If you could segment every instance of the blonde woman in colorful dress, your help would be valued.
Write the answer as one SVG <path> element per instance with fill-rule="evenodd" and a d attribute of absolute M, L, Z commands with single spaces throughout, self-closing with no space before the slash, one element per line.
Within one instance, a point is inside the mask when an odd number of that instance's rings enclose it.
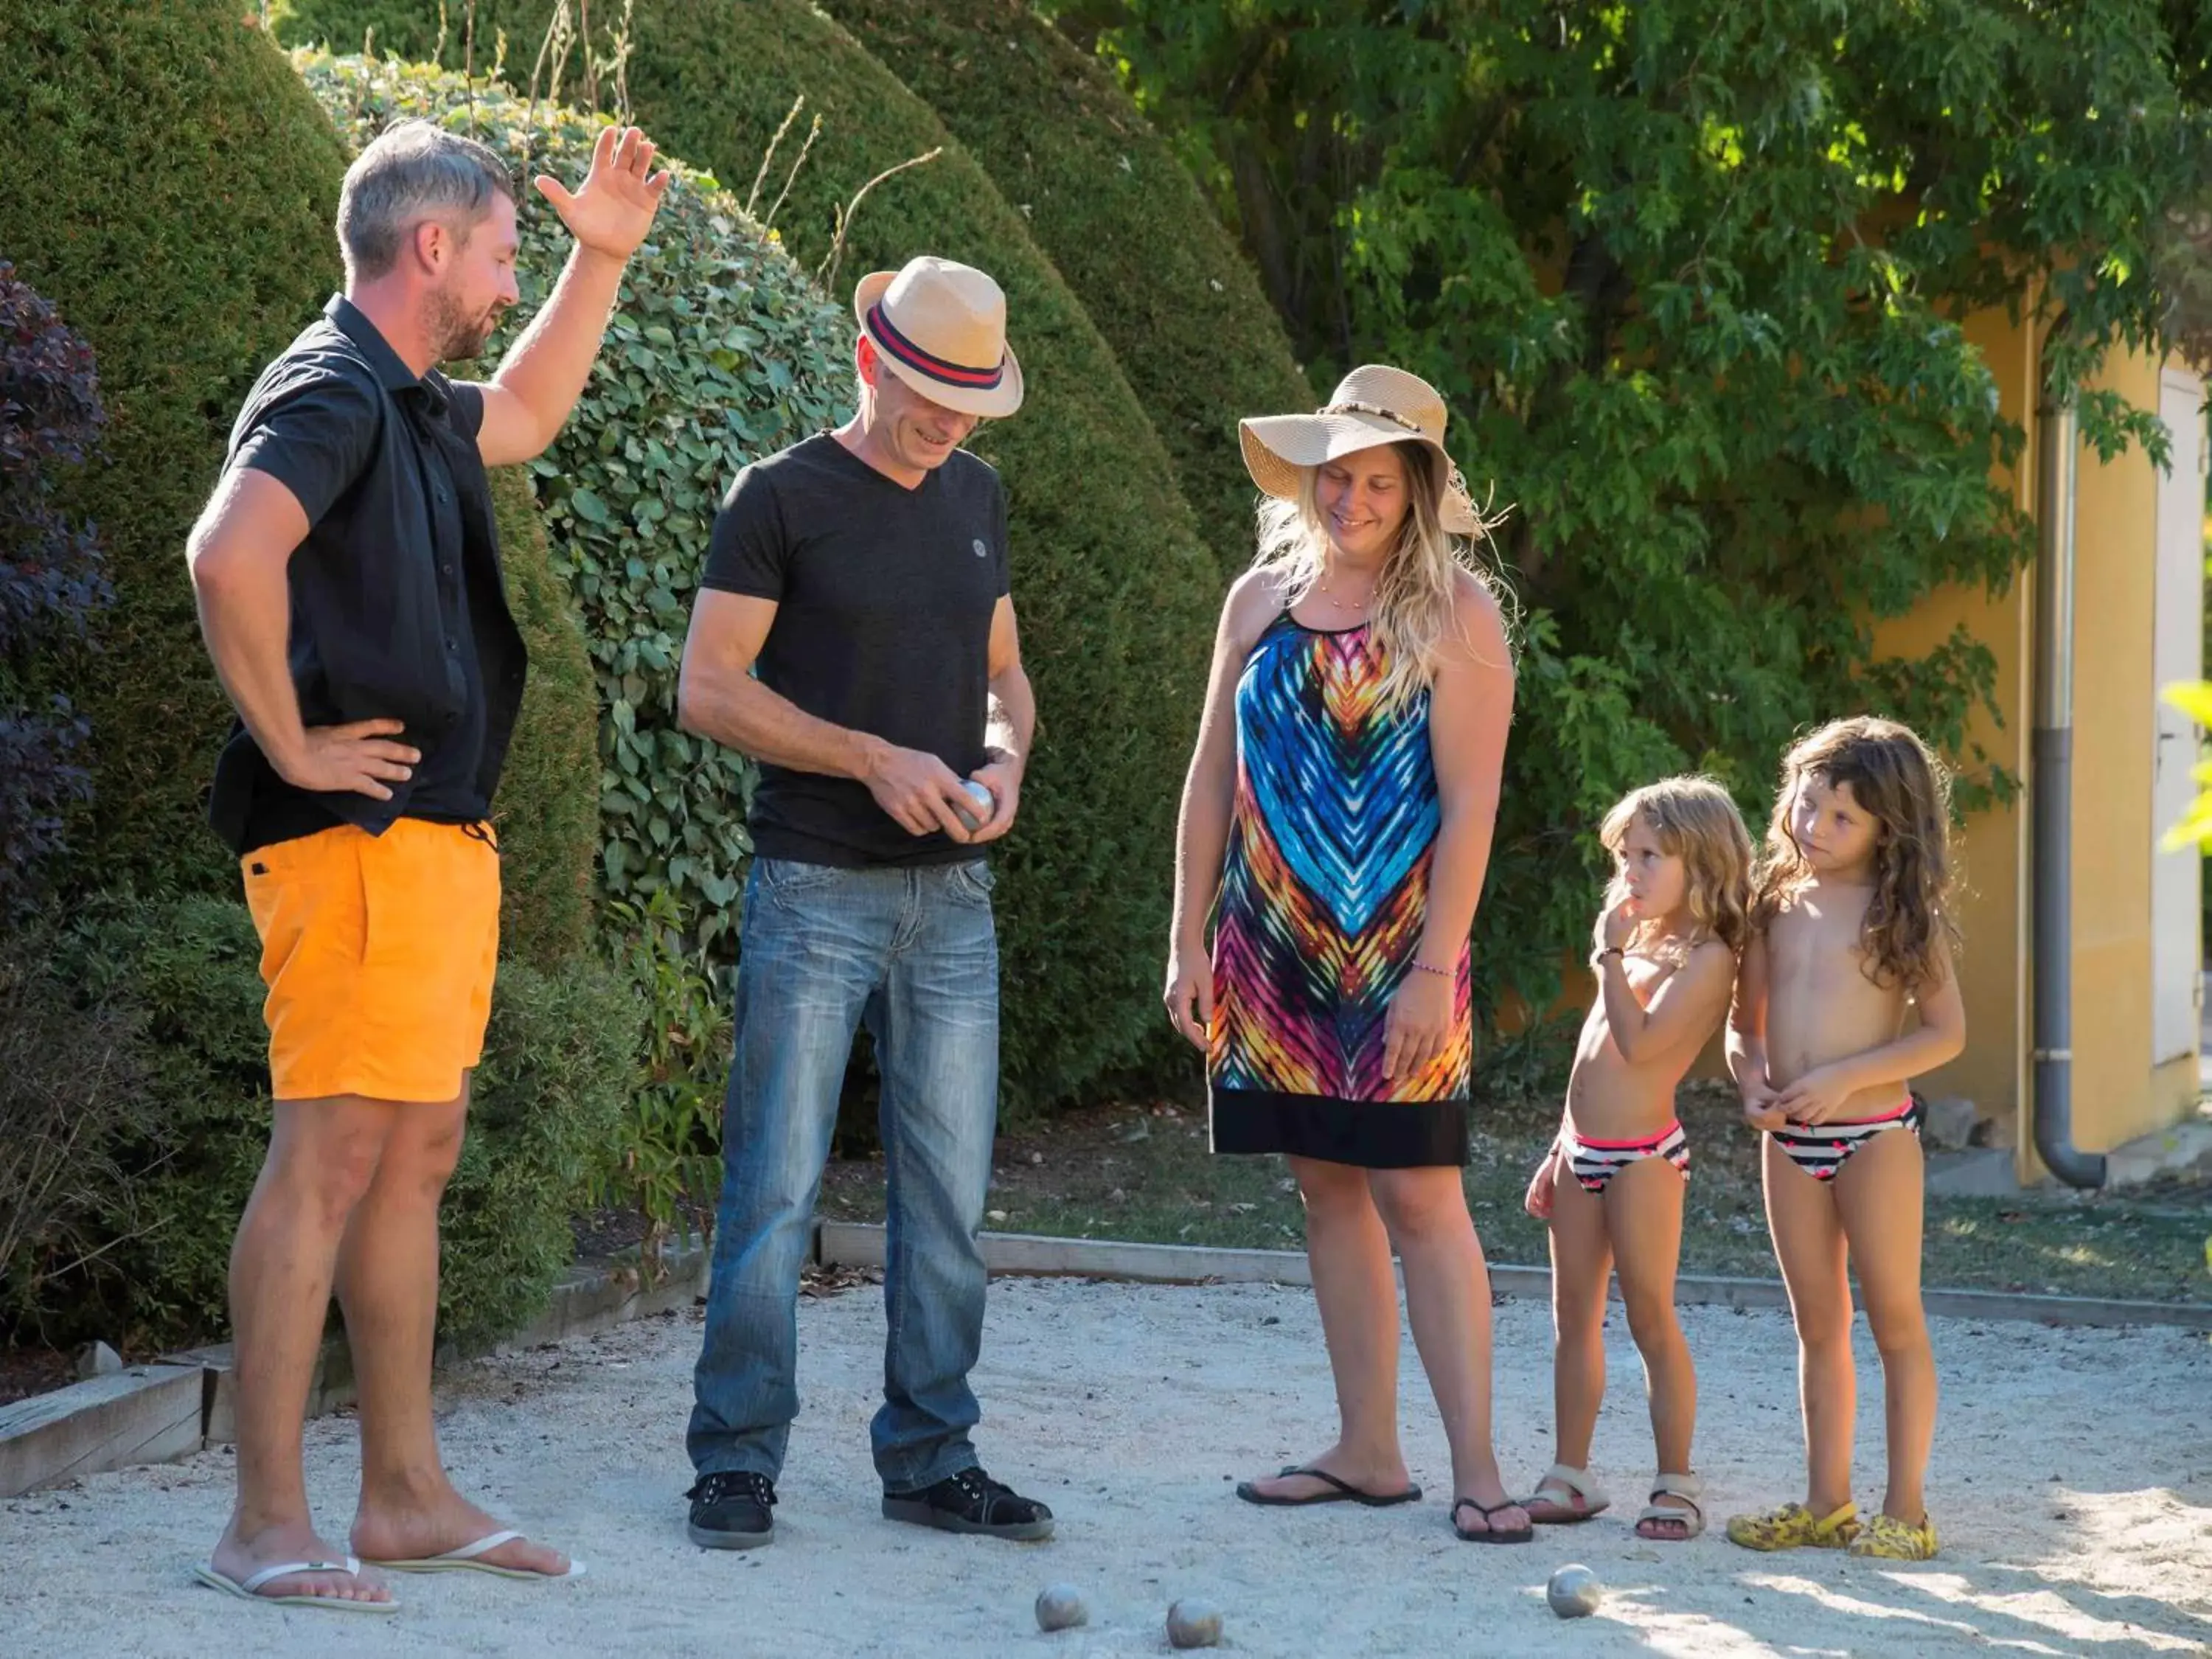
<path fill-rule="evenodd" d="M 1451 1445 L 1454 1529 L 1469 1542 L 1526 1542 L 1530 1520 L 1502 1485 L 1491 1441 L 1491 1288 L 1462 1187 L 1472 1049 L 1468 937 L 1490 852 L 1515 681 L 1498 599 L 1466 556 L 1487 530 L 1443 446 L 1446 410 L 1434 388 L 1403 370 L 1368 365 L 1347 375 L 1320 412 L 1243 422 L 1242 448 L 1265 501 L 1255 564 L 1231 587 L 1221 618 L 1202 726 L 1182 796 L 1166 1004 L 1177 1028 L 1207 1053 L 1213 1150 L 1287 1155 L 1307 1209 L 1308 1252 L 1341 1418 L 1338 1439 L 1315 1457 L 1237 1488 L 1246 1501 L 1278 1507 L 1349 1501 L 1378 1508 L 1419 1499 L 1401 1449 L 1396 1417 L 1399 1330 L 1393 1247 L 1403 1263 L 1410 1324 Z"/>

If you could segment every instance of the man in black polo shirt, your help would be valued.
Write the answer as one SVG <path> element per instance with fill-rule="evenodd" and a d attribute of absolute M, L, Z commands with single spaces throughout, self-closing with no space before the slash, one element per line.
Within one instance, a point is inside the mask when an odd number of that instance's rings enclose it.
<path fill-rule="evenodd" d="M 499 876 L 487 817 L 524 686 L 524 646 L 507 607 L 485 469 L 538 455 L 565 422 L 593 362 L 627 258 L 647 232 L 667 182 L 635 129 L 603 131 L 580 190 L 536 180 L 578 244 L 552 296 L 489 384 L 449 381 L 434 365 L 477 356 L 516 292 L 517 208 L 513 184 L 489 149 L 418 120 L 392 128 L 348 172 L 337 215 L 347 289 L 259 378 L 234 428 L 228 464 L 187 550 L 207 645 L 240 719 L 218 763 L 210 818 L 237 854 L 262 945 L 275 1106 L 270 1151 L 234 1247 L 230 1291 L 236 1352 L 237 1501 L 202 1582 L 250 1600 L 372 1613 L 394 1609 L 389 1586 L 362 1560 L 403 1569 L 471 1568 L 519 1577 L 570 1577 L 580 1568 L 500 1525 L 456 1492 L 441 1468 L 431 1419 L 430 1372 L 437 1295 L 437 1205 L 462 1146 L 470 1072 L 480 1055 L 496 952 Z M 301 1438 L 307 1389 L 334 1282 L 346 1321 L 359 1393 L 363 1478 L 348 1553 L 314 1533 L 302 1483 Z"/>
<path fill-rule="evenodd" d="M 684 725 L 761 761 L 750 820 L 756 851 L 744 899 L 735 1029 L 710 1297 L 687 1445 L 700 1478 L 690 1491 L 690 1536 L 706 1548 L 766 1545 L 796 1396 L 795 1302 L 812 1211 L 856 1026 L 866 1020 L 882 1076 L 881 1114 L 890 1205 L 885 1388 L 871 1436 L 886 1516 L 955 1531 L 1030 1540 L 1050 1535 L 1051 1511 L 985 1475 L 969 1437 L 981 1412 L 967 1378 L 980 1350 L 987 1277 L 975 1244 L 990 1170 L 997 1090 L 998 973 L 988 869 L 978 849 L 1012 824 L 1035 715 L 1009 596 L 1005 495 L 994 471 L 959 447 L 981 418 L 1012 416 L 1023 398 L 1019 368 L 1005 343 L 1003 295 L 985 273 L 927 257 L 863 279 L 857 290 L 859 410 L 850 422 L 744 469 L 720 513 L 686 648 L 679 702 Z"/>

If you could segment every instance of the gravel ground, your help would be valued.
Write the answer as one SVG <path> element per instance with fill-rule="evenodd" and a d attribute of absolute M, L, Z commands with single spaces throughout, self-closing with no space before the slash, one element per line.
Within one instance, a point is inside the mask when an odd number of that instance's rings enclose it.
<path fill-rule="evenodd" d="M 989 1468 L 1054 1504 L 1060 1536 L 1041 1547 L 945 1536 L 882 1521 L 865 1435 L 881 1378 L 881 1302 L 869 1287 L 801 1304 L 803 1417 L 795 1427 L 773 1547 L 741 1555 L 699 1553 L 683 1536 L 683 1431 L 699 1332 L 696 1313 L 478 1364 L 441 1382 L 441 1435 L 464 1487 L 588 1562 L 588 1577 L 568 1585 L 519 1585 L 471 1574 L 399 1580 L 405 1608 L 389 1620 L 242 1606 L 190 1582 L 227 1513 L 230 1457 L 222 1450 L 0 1504 L 0 1650 L 10 1655 L 1122 1655 L 1164 1653 L 1164 1611 L 1178 1596 L 1209 1598 L 1225 1613 L 1224 1649 L 1249 1655 L 1438 1655 L 1483 1650 L 1687 1654 L 2204 1653 L 2212 1641 L 2212 1352 L 2201 1334 L 1936 1322 L 1945 1401 L 1929 1492 L 1946 1553 L 1924 1566 L 1884 1565 L 1823 1553 L 1762 1558 L 1728 1546 L 1719 1530 L 1727 1514 L 1800 1494 L 1792 1336 L 1778 1313 L 1684 1310 L 1704 1389 L 1698 1455 L 1714 1529 L 1686 1547 L 1641 1543 L 1627 1528 L 1650 1459 L 1636 1362 L 1616 1320 L 1610 1397 L 1595 1458 L 1616 1511 L 1522 1547 L 1468 1547 L 1449 1534 L 1445 1445 L 1409 1346 L 1402 1379 L 1407 1455 L 1429 1500 L 1396 1510 L 1257 1511 L 1232 1500 L 1231 1480 L 1319 1450 L 1334 1431 L 1329 1376 L 1309 1293 L 1270 1286 L 1170 1287 L 1016 1279 L 995 1285 L 979 1385 L 988 1413 L 978 1442 Z M 1513 1301 L 1498 1308 L 1500 1447 L 1510 1484 L 1529 1484 L 1548 1462 L 1548 1322 L 1539 1305 Z M 309 1425 L 309 1486 L 325 1527 L 342 1528 L 351 1510 L 352 1425 L 341 1418 Z M 1562 1625 L 1544 1607 L 1545 1576 L 1568 1560 L 1590 1565 L 1608 1591 L 1595 1618 Z M 1861 1493 L 1879 1499 L 1879 1382 L 1862 1330 Z M 1053 1637 L 1036 1630 L 1031 1600 L 1059 1579 L 1085 1590 L 1091 1623 Z"/>

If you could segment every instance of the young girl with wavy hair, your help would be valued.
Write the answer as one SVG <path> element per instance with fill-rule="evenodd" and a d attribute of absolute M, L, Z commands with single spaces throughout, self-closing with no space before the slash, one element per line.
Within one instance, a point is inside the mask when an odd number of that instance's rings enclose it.
<path fill-rule="evenodd" d="M 1808 1475 L 1806 1500 L 1729 1522 L 1730 1540 L 1749 1548 L 1844 1547 L 1861 1556 L 1925 1560 L 1938 1548 L 1922 1492 L 1936 1412 L 1936 1380 L 1921 1302 L 1923 1175 L 1919 1109 L 1907 1080 L 1954 1058 L 1965 1047 L 1965 1012 L 1955 973 L 1948 776 L 1922 740 L 1903 725 L 1861 717 L 1830 723 L 1796 744 L 1785 757 L 1729 1024 L 1728 1058 L 1749 1122 L 1762 1132 L 1767 1219 L 1797 1329 Z M 1850 1494 L 1855 1395 L 1848 1263 L 1853 1268 L 1884 1374 L 1888 1474 L 1881 1510 L 1862 1525 Z"/>
<path fill-rule="evenodd" d="M 1617 1268 L 1630 1331 L 1644 1362 L 1659 1471 L 1634 1529 L 1646 1540 L 1684 1542 L 1703 1532 L 1702 1486 L 1689 1462 L 1696 1401 L 1695 1374 L 1674 1304 L 1690 1151 L 1674 1103 L 1676 1088 L 1726 1014 L 1748 924 L 1752 857 L 1750 837 L 1728 791 L 1707 777 L 1674 777 L 1635 790 L 1608 812 L 1599 834 L 1616 867 L 1597 926 L 1592 966 L 1600 987 L 1578 1042 L 1559 1135 L 1532 1179 L 1526 1207 L 1550 1224 L 1556 1345 L 1554 1367 L 1556 1462 L 1524 1505 L 1538 1525 L 1585 1522 L 1609 1504 L 1586 1467 L 1606 1376 L 1602 1334 L 1609 1278 Z"/>

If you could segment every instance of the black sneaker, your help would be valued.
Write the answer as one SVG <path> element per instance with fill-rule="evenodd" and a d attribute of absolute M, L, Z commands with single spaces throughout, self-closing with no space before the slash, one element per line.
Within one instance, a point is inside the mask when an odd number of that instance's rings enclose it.
<path fill-rule="evenodd" d="M 770 1509 L 777 1503 L 773 1480 L 756 1472 L 713 1472 L 701 1476 L 685 1496 L 691 1501 L 687 1531 L 691 1541 L 701 1547 L 714 1549 L 749 1549 L 768 1545 L 775 1536 Z"/>
<path fill-rule="evenodd" d="M 971 1467 L 918 1492 L 884 1495 L 881 1510 L 885 1517 L 962 1534 L 975 1534 L 1030 1542 L 1051 1537 L 1054 1528 L 1052 1512 L 1043 1503 L 1019 1496 L 1004 1484 L 992 1479 L 979 1467 Z"/>

